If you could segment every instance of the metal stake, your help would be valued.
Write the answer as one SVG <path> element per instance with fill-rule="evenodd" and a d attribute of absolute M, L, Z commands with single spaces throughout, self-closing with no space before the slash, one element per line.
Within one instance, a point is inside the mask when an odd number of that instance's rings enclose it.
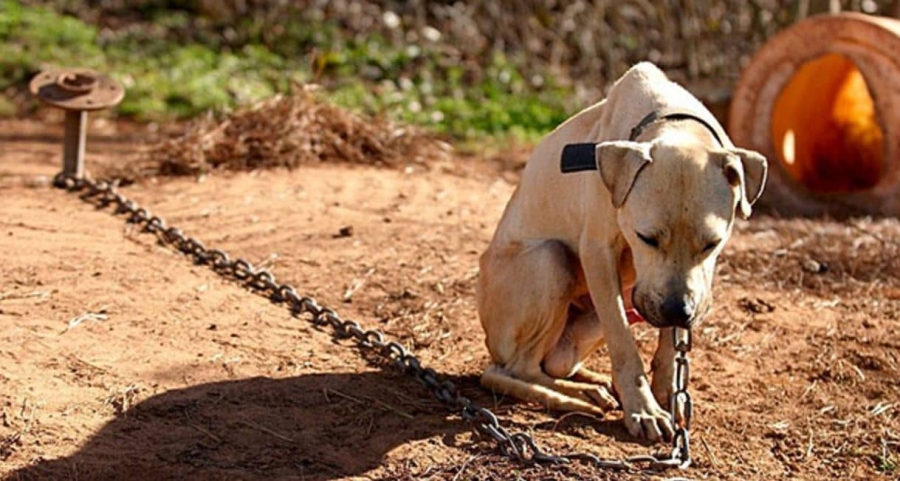
<path fill-rule="evenodd" d="M 55 183 L 59 187 L 64 187 L 60 179 L 83 179 L 85 174 L 84 159 L 89 111 L 104 109 L 118 104 L 124 96 L 124 88 L 109 77 L 88 69 L 62 69 L 64 70 L 42 72 L 33 78 L 29 85 L 31 93 L 46 104 L 66 110 L 63 152 L 63 168 Z"/>
<path fill-rule="evenodd" d="M 72 177 L 80 179 L 84 177 L 84 158 L 86 139 L 88 111 L 74 111 L 68 110 L 65 115 L 65 127 L 63 151 L 63 169 L 62 174 L 66 177 Z"/>

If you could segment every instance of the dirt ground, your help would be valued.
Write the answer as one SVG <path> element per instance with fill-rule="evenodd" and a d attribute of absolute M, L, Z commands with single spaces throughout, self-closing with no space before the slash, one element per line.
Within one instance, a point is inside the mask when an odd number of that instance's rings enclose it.
<path fill-rule="evenodd" d="M 695 403 L 692 468 L 684 472 L 605 472 L 582 465 L 526 467 L 507 460 L 413 379 L 372 362 L 351 346 L 278 305 L 156 243 L 118 217 L 48 185 L 59 164 L 61 124 L 0 121 L 0 474 L 4 479 L 105 480 L 127 479 L 280 480 L 374 479 L 660 479 L 677 475 L 695 479 L 897 479 L 900 474 L 900 381 L 897 324 L 900 313 L 900 223 L 893 219 L 807 220 L 759 216 L 739 224 L 719 263 L 713 313 L 695 332 L 691 385 Z M 297 169 L 144 181 L 121 191 L 207 245 L 270 267 L 278 277 L 342 313 L 403 343 L 470 397 L 495 411 L 509 428 L 529 432 L 550 451 L 561 453 L 577 450 L 617 457 L 655 451 L 627 436 L 616 411 L 601 419 L 547 412 L 538 406 L 496 397 L 478 386 L 478 375 L 488 359 L 473 304 L 478 254 L 484 249 L 514 185 L 520 153 L 502 163 L 463 158 L 429 168 L 391 169 L 330 164 Z M 102 123 L 91 126 L 89 167 L 123 162 L 153 135 L 147 129 Z M 633 327 L 647 357 L 656 339 L 651 327 Z M 602 352 L 591 362 L 596 369 L 609 368 Z"/>

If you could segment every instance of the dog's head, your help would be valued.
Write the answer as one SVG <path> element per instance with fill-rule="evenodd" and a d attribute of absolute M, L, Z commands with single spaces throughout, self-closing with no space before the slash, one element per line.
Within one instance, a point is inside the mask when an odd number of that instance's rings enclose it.
<path fill-rule="evenodd" d="M 731 232 L 736 214 L 745 218 L 750 215 L 752 205 L 761 194 L 766 176 L 766 159 L 758 153 L 738 148 L 713 148 L 690 137 L 667 136 L 648 142 L 617 141 L 600 143 L 595 148 L 596 167 L 616 209 L 619 228 L 631 251 L 635 273 L 632 301 L 639 313 L 655 327 L 692 327 L 710 309 L 712 282 L 716 260 Z"/>

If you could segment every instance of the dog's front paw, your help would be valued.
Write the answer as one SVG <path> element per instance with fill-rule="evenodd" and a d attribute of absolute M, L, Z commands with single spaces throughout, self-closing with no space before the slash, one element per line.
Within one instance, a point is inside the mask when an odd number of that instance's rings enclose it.
<path fill-rule="evenodd" d="M 640 438 L 652 441 L 671 440 L 674 435 L 674 429 L 670 414 L 651 399 L 649 402 L 643 403 L 639 408 L 626 410 L 624 419 L 625 425 L 631 435 Z"/>

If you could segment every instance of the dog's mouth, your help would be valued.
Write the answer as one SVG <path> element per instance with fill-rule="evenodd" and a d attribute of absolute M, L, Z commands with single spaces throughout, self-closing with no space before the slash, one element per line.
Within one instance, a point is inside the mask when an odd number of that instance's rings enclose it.
<path fill-rule="evenodd" d="M 644 322 L 646 322 L 646 319 L 640 313 L 637 309 L 633 308 L 626 310 L 626 317 L 629 325 L 632 325 Z"/>
<path fill-rule="evenodd" d="M 630 325 L 648 321 L 636 308 L 633 297 L 635 289 L 635 271 L 631 248 L 624 249 L 620 257 L 618 267 L 620 275 L 620 282 L 622 282 L 622 289 L 621 293 L 625 309 L 627 322 Z"/>
<path fill-rule="evenodd" d="M 646 318 L 635 307 L 633 300 L 634 286 L 623 289 L 622 296 L 624 302 L 627 321 L 629 325 L 639 324 L 637 323 L 647 322 Z"/>

